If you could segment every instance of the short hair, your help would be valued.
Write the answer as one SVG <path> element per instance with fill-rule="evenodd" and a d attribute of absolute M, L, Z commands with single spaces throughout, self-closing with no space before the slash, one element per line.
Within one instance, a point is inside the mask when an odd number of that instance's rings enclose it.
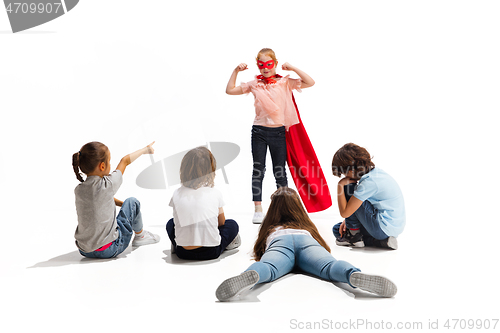
<path fill-rule="evenodd" d="M 348 143 L 343 146 L 334 154 L 332 162 L 332 169 L 333 175 L 340 177 L 342 173 L 343 175 L 350 171 L 354 171 L 355 176 L 359 178 L 365 174 L 371 171 L 375 166 L 371 159 L 370 155 L 366 149 L 357 145 L 353 143 Z"/>
<path fill-rule="evenodd" d="M 214 182 L 216 166 L 216 160 L 212 153 L 205 147 L 201 146 L 188 151 L 182 159 L 180 170 L 180 175 L 181 183 L 186 187 L 197 189 L 203 186 L 214 187 Z"/>

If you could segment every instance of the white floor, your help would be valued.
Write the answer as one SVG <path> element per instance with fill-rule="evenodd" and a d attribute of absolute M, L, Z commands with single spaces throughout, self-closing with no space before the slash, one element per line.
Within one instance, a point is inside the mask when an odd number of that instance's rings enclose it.
<path fill-rule="evenodd" d="M 74 248 L 71 237 L 74 226 L 72 208 L 41 211 L 43 218 L 26 218 L 18 220 L 10 235 L 5 237 L 2 264 L 3 305 L 2 318 L 13 325 L 10 331 L 23 332 L 44 327 L 54 332 L 64 332 L 70 328 L 74 332 L 103 331 L 118 329 L 127 332 L 142 330 L 176 330 L 191 332 L 217 327 L 222 321 L 244 333 L 258 330 L 283 332 L 319 324 L 321 329 L 350 324 L 357 328 L 383 327 L 401 325 L 427 328 L 430 321 L 439 320 L 442 326 L 446 319 L 498 319 L 498 311 L 490 304 L 500 295 L 494 285 L 498 278 L 497 250 L 488 242 L 482 243 L 475 237 L 466 238 L 466 233 L 451 232 L 438 228 L 425 231 L 427 223 L 415 215 L 409 214 L 407 231 L 399 238 L 400 248 L 396 251 L 373 249 L 355 249 L 336 247 L 330 230 L 333 223 L 338 219 L 333 209 L 312 215 L 314 221 L 332 248 L 332 254 L 338 259 L 347 260 L 367 272 L 381 274 L 392 279 L 398 285 L 398 294 L 393 299 L 380 299 L 341 284 L 334 284 L 301 274 L 291 274 L 270 284 L 259 286 L 238 303 L 219 303 L 215 297 L 215 289 L 226 278 L 241 273 L 250 263 L 250 252 L 259 227 L 250 223 L 251 214 L 241 214 L 227 207 L 227 216 L 237 219 L 241 227 L 242 245 L 239 249 L 226 252 L 220 259 L 207 262 L 185 262 L 172 255 L 164 228 L 165 216 L 156 216 L 147 204 L 149 198 L 144 196 L 144 212 L 147 229 L 162 235 L 161 243 L 127 251 L 116 259 L 100 261 L 82 258 Z M 57 227 L 53 232 L 47 227 L 48 223 Z M 464 239 L 452 239 L 458 235 Z"/>
<path fill-rule="evenodd" d="M 364 1 L 304 6 L 294 2 L 269 2 L 283 25 L 295 22 L 296 29 L 262 32 L 255 20 L 266 15 L 261 6 L 216 2 L 175 3 L 144 0 L 141 9 L 129 2 L 109 0 L 104 3 L 80 2 L 69 14 L 30 31 L 11 35 L 7 17 L 0 13 L 0 114 L 0 198 L 2 203 L 0 257 L 1 304 L 0 321 L 7 332 L 58 332 L 211 331 L 218 327 L 241 332 L 282 332 L 302 330 L 428 329 L 470 325 L 498 319 L 499 250 L 496 241 L 500 231 L 498 213 L 498 125 L 500 64 L 498 3 L 490 1 L 434 1 L 414 3 L 399 1 Z M 341 220 L 335 207 L 310 215 L 331 247 L 334 258 L 350 261 L 364 271 L 387 276 L 398 285 L 398 294 L 392 299 L 381 299 L 308 276 L 293 273 L 271 284 L 260 286 L 239 303 L 218 303 L 214 291 L 223 280 L 239 273 L 251 264 L 250 252 L 259 227 L 251 223 L 250 180 L 251 171 L 250 128 L 253 117 L 253 96 L 228 96 L 223 92 L 233 67 L 244 61 L 251 69 L 239 75 L 237 83 L 251 80 L 256 71 L 252 68 L 256 51 L 269 46 L 276 50 L 280 63 L 290 62 L 313 76 L 317 85 L 294 96 L 332 191 L 338 181 L 328 170 L 334 152 L 347 141 L 365 146 L 374 157 L 374 163 L 394 176 L 404 192 L 407 211 L 407 226 L 395 251 L 335 247 L 331 227 Z M 82 258 L 75 249 L 73 235 L 76 225 L 73 188 L 78 184 L 70 165 L 71 155 L 88 141 L 102 141 L 111 149 L 113 167 L 123 156 L 156 140 L 153 162 L 213 140 L 232 142 L 242 148 L 238 157 L 226 167 L 228 185 L 219 172 L 215 184 L 224 193 L 226 216 L 239 222 L 243 246 L 211 262 L 184 262 L 172 256 L 164 226 L 172 213 L 168 203 L 175 186 L 162 191 L 138 188 L 135 179 L 153 160 L 143 156 L 128 168 L 117 198 L 137 197 L 141 202 L 146 229 L 162 235 L 161 243 L 130 250 L 114 260 L 96 261 Z M 265 177 L 264 205 L 274 188 L 271 174 Z"/>

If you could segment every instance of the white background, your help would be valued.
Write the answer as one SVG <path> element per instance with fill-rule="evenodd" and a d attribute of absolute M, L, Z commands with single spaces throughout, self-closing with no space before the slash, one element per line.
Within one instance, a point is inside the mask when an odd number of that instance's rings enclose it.
<path fill-rule="evenodd" d="M 0 280 L 2 288 L 0 320 L 9 332 L 172 331 L 190 332 L 220 329 L 245 332 L 295 331 L 311 322 L 371 320 L 376 323 L 421 322 L 424 328 L 438 319 L 441 329 L 447 319 L 498 319 L 498 222 L 498 123 L 500 76 L 500 4 L 496 1 L 280 1 L 251 2 L 219 1 L 85 1 L 60 18 L 28 31 L 12 34 L 6 12 L 0 10 L 0 185 L 1 205 Z M 237 83 L 249 81 L 257 74 L 254 57 L 263 46 L 275 49 L 279 63 L 290 62 L 313 77 L 317 85 L 295 95 L 305 125 L 333 192 L 338 179 L 329 172 L 332 156 L 344 143 L 354 142 L 369 149 L 375 163 L 398 180 L 406 199 L 407 227 L 399 239 L 399 251 L 353 250 L 335 246 L 331 226 L 341 220 L 335 205 L 323 212 L 310 214 L 338 259 L 347 260 L 367 272 L 385 275 L 395 281 L 400 290 L 394 299 L 376 299 L 346 287 L 296 273 L 252 291 L 243 303 L 216 303 L 215 290 L 223 280 L 246 269 L 258 227 L 252 224 L 250 130 L 254 114 L 252 96 L 230 96 L 223 93 L 233 68 L 245 61 L 250 69 L 239 74 Z M 176 187 L 165 190 L 143 190 L 134 183 L 137 175 L 153 162 L 145 155 L 128 168 L 117 198 L 137 197 L 142 203 L 145 228 L 161 235 L 160 243 L 124 253 L 118 259 L 98 262 L 84 259 L 76 252 L 73 235 L 76 225 L 73 188 L 78 184 L 71 166 L 71 156 L 85 143 L 96 140 L 110 147 L 114 167 L 123 156 L 156 140 L 154 161 L 211 141 L 229 141 L 241 146 L 240 156 L 225 168 L 230 184 L 219 173 L 215 184 L 224 193 L 226 217 L 239 221 L 243 245 L 218 260 L 205 263 L 186 263 L 172 256 L 164 227 L 172 212 L 167 203 Z M 265 180 L 264 203 L 267 207 L 274 182 L 269 171 Z"/>

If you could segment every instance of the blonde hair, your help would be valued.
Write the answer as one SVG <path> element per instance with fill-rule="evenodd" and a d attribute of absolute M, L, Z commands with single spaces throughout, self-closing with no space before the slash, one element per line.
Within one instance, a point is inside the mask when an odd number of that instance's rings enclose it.
<path fill-rule="evenodd" d="M 271 57 L 277 65 L 277 59 L 275 54 L 273 50 L 269 48 L 262 48 L 257 55 L 256 60 L 257 61 L 258 61 L 260 56 L 265 55 Z"/>
<path fill-rule="evenodd" d="M 197 189 L 203 186 L 214 187 L 214 182 L 216 166 L 216 161 L 210 150 L 205 147 L 201 146 L 188 151 L 181 161 L 180 174 L 181 183 L 186 187 Z"/>

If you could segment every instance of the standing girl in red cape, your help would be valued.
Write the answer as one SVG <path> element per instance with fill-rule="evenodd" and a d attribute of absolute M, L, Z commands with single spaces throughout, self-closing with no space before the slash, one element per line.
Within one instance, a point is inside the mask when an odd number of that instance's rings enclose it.
<path fill-rule="evenodd" d="M 267 149 L 269 147 L 273 164 L 273 172 L 276 180 L 277 188 L 287 186 L 287 179 L 284 161 L 288 162 L 290 172 L 302 200 L 308 212 L 312 213 L 326 209 L 332 205 L 330 194 L 327 183 L 312 145 L 301 121 L 292 91 L 313 86 L 315 82 L 310 76 L 297 68 L 287 63 L 281 66 L 283 70 L 294 71 L 301 79 L 291 79 L 288 75 L 283 77 L 275 73 L 278 62 L 272 49 L 265 48 L 260 51 L 256 58 L 258 67 L 261 75 L 256 76 L 255 80 L 235 86 L 236 79 L 238 72 L 248 69 L 244 62 L 235 68 L 227 85 L 226 94 L 237 95 L 252 92 L 255 98 L 255 109 L 256 115 L 252 129 L 252 146 L 253 166 L 252 187 L 253 199 L 255 206 L 254 223 L 261 223 L 264 216 L 261 206 L 262 189 Z"/>
<path fill-rule="evenodd" d="M 253 223 L 261 223 L 264 217 L 261 204 L 262 200 L 262 182 L 264 177 L 267 148 L 269 147 L 273 165 L 273 171 L 276 182 L 278 188 L 288 185 L 285 166 L 287 158 L 286 132 L 290 126 L 300 123 L 292 98 L 292 90 L 302 91 L 301 89 L 313 86 L 315 82 L 309 75 L 297 68 L 287 63 L 282 65 L 282 69 L 288 71 L 294 71 L 301 79 L 291 79 L 288 75 L 284 77 L 276 74 L 276 70 L 278 63 L 274 51 L 268 48 L 263 48 L 257 55 L 256 59 L 260 74 L 252 81 L 236 86 L 236 79 L 239 72 L 248 69 L 247 65 L 242 63 L 235 68 L 227 84 L 226 93 L 232 95 L 240 95 L 252 92 L 255 98 L 255 109 L 256 115 L 252 129 L 252 150 L 253 162 L 252 191 L 255 208 Z"/>

